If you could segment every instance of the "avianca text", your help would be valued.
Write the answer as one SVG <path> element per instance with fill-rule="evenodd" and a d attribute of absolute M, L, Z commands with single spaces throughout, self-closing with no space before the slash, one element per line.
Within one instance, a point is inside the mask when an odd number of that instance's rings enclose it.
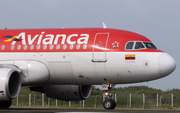
<path fill-rule="evenodd" d="M 90 34 L 72 34 L 68 35 L 64 34 L 55 34 L 57 35 L 51 34 L 47 34 L 44 32 L 39 33 L 41 34 L 37 34 L 33 36 L 30 34 L 26 34 L 25 32 L 21 32 L 18 36 L 17 39 L 22 39 L 22 41 L 21 41 L 23 45 L 27 45 L 27 44 L 31 45 L 35 44 L 35 43 L 39 45 L 42 44 L 44 45 L 49 44 L 66 44 L 64 43 L 71 44 L 86 44 L 88 43 L 89 35 Z M 10 44 L 12 45 L 16 44 L 16 41 L 14 41 Z M 72 38 L 76 40 L 74 40 L 72 42 Z"/>

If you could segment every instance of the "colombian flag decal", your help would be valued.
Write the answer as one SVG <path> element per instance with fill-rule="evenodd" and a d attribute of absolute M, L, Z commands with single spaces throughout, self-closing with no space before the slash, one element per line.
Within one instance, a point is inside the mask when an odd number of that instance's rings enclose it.
<path fill-rule="evenodd" d="M 126 54 L 125 56 L 125 60 L 135 60 L 135 54 Z"/>

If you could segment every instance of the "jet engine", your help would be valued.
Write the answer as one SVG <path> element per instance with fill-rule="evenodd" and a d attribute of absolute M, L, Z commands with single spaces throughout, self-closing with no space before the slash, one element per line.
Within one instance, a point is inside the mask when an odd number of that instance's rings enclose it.
<path fill-rule="evenodd" d="M 19 73 L 16 69 L 16 67 L 12 68 L 4 66 L 0 66 L 0 101 L 6 101 L 11 100 L 17 97 L 20 91 L 21 85 L 21 78 Z"/>
<path fill-rule="evenodd" d="M 40 87 L 31 87 L 30 89 L 33 91 L 41 92 L 46 94 L 49 97 L 61 100 L 70 101 L 74 101 L 83 100 L 87 99 L 90 95 L 92 86 L 90 85 L 46 85 L 48 86 Z"/>

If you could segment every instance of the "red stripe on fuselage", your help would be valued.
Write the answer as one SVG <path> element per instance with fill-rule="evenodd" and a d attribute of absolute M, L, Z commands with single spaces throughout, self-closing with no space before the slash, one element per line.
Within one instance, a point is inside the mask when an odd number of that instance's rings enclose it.
<path fill-rule="evenodd" d="M 93 28 L 77 28 L 69 29 L 64 28 L 60 29 L 10 29 L 0 30 L 0 52 L 92 52 L 95 47 L 97 52 L 105 52 L 103 51 L 110 52 L 159 52 L 163 52 L 160 50 L 147 49 L 137 50 L 124 50 L 125 46 L 128 41 L 142 41 L 151 42 L 150 40 L 143 36 L 129 31 L 114 29 Z M 14 42 L 13 41 L 9 42 L 4 42 L 2 37 L 6 36 L 8 35 L 15 36 L 19 36 L 19 39 L 23 39 L 22 41 Z M 102 37 L 105 35 L 103 35 L 99 37 L 108 41 L 102 41 L 98 39 L 98 43 L 96 40 L 95 45 L 94 44 L 96 34 L 109 34 L 108 37 Z M 115 42 L 119 43 L 118 47 L 113 47 L 113 43 L 115 43 Z M 42 49 L 44 45 L 48 45 L 46 49 Z M 56 48 L 57 44 L 58 46 L 61 45 L 59 49 Z M 66 49 L 63 48 L 64 45 L 67 45 Z M 35 48 L 31 49 L 31 45 L 35 46 L 33 47 Z M 80 44 L 80 48 L 78 50 L 77 48 Z M 27 49 L 24 49 L 24 46 L 27 46 Z M 83 46 L 87 46 L 87 48 L 83 48 Z M 49 47 L 53 45 L 53 48 Z M 69 47 L 73 45 L 73 48 Z M 98 44 L 98 45 L 97 49 L 96 44 Z M 104 48 L 99 48 L 101 47 L 106 47 Z M 14 47 L 11 46 L 14 45 Z"/>

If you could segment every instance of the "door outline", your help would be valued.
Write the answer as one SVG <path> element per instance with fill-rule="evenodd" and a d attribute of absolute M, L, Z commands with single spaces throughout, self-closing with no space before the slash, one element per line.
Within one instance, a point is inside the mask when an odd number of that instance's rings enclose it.
<path fill-rule="evenodd" d="M 96 33 L 94 40 L 93 47 L 93 51 L 91 52 L 93 52 L 92 57 L 92 59 L 93 57 L 92 62 L 106 62 L 107 61 L 106 57 L 106 53 L 108 41 L 109 37 L 109 33 Z M 95 54 L 94 50 L 96 47 L 96 39 L 98 34 L 107 34 L 106 41 L 105 45 L 106 43 L 105 48 L 104 55 L 104 59 L 96 59 L 94 58 Z M 96 54 L 97 54 L 97 53 L 96 52 Z"/>

